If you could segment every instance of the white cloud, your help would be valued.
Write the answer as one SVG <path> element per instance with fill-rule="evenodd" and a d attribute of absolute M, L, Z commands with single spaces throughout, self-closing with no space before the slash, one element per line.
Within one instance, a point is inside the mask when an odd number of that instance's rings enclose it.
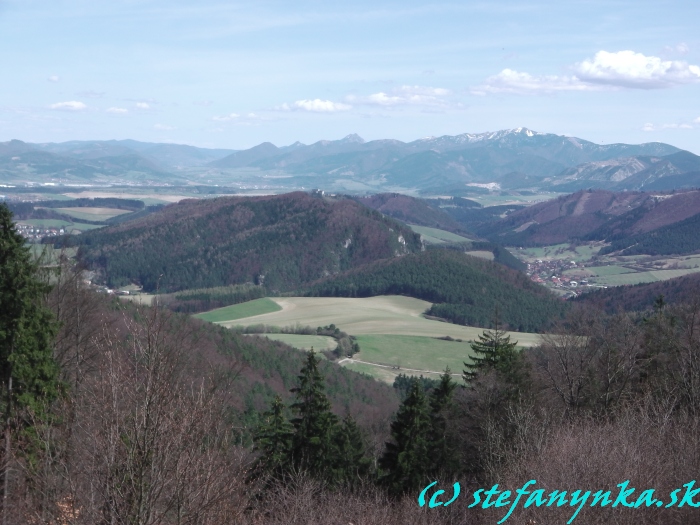
<path fill-rule="evenodd" d="M 288 110 L 299 110 L 320 113 L 332 113 L 342 111 L 346 111 L 352 109 L 352 106 L 343 103 L 326 100 L 317 99 L 309 100 L 304 99 L 296 101 L 290 106 L 283 104 L 279 109 Z"/>
<path fill-rule="evenodd" d="M 143 110 L 147 110 L 151 109 L 151 107 L 148 103 L 144 102 L 136 102 L 135 107 L 138 109 Z"/>
<path fill-rule="evenodd" d="M 241 116 L 240 115 L 235 113 L 231 113 L 227 115 L 217 116 L 212 117 L 212 120 L 222 122 L 229 122 L 237 119 Z"/>
<path fill-rule="evenodd" d="M 646 132 L 667 130 L 668 129 L 682 129 L 680 130 L 695 129 L 692 125 L 687 123 L 675 124 L 666 124 L 656 125 L 652 123 L 646 123 L 642 126 L 641 130 Z M 693 122 L 699 122 L 700 119 L 697 119 Z"/>
<path fill-rule="evenodd" d="M 171 131 L 177 129 L 177 128 L 172 126 L 161 124 L 155 124 L 154 127 L 154 129 L 162 131 Z"/>
<path fill-rule="evenodd" d="M 671 61 L 627 50 L 614 53 L 599 51 L 592 60 L 588 59 L 574 66 L 574 70 L 581 81 L 591 83 L 597 83 L 628 88 L 645 89 L 655 89 L 671 87 L 677 85 L 700 81 L 700 67 L 696 65 L 690 65 L 684 61 Z"/>
<path fill-rule="evenodd" d="M 525 94 L 548 94 L 557 92 L 576 91 L 593 91 L 602 88 L 584 83 L 574 76 L 535 76 L 528 73 L 505 69 L 498 74 L 487 78 L 484 83 L 471 89 L 472 94 L 481 95 L 502 93 Z"/>
<path fill-rule="evenodd" d="M 474 87 L 470 90 L 472 94 L 482 95 L 492 93 L 543 94 L 572 91 L 594 91 L 616 89 L 655 89 L 668 88 L 684 84 L 700 82 L 700 66 L 689 64 L 685 61 L 667 60 L 627 50 L 616 52 L 599 51 L 592 59 L 587 59 L 572 66 L 573 75 L 534 75 L 509 69 L 505 69 L 496 75 L 489 77 L 480 85 Z"/>
<path fill-rule="evenodd" d="M 388 93 L 384 92 L 380 92 L 365 96 L 359 96 L 351 95 L 346 97 L 346 101 L 353 103 L 386 107 L 407 106 L 411 105 L 416 106 L 445 107 L 450 106 L 450 102 L 445 98 L 451 95 L 451 91 L 443 88 L 404 85 L 400 87 L 393 89 Z"/>
<path fill-rule="evenodd" d="M 129 112 L 128 109 L 116 107 L 111 107 L 106 110 L 106 112 L 113 114 L 126 114 Z"/>
<path fill-rule="evenodd" d="M 697 124 L 700 124 L 700 117 L 699 117 L 695 119 L 692 121 Z"/>
<path fill-rule="evenodd" d="M 689 54 L 690 50 L 689 46 L 685 43 L 680 43 L 674 46 L 665 46 L 663 49 L 663 55 L 670 55 L 675 54 L 684 55 Z"/>
<path fill-rule="evenodd" d="M 77 101 L 68 101 L 64 102 L 61 102 L 53 104 L 48 107 L 51 109 L 58 110 L 75 111 L 79 111 L 84 110 L 88 107 L 84 103 Z"/>
<path fill-rule="evenodd" d="M 47 78 L 47 79 L 49 82 L 53 82 L 55 83 L 60 81 L 60 77 L 57 75 L 52 75 Z"/>

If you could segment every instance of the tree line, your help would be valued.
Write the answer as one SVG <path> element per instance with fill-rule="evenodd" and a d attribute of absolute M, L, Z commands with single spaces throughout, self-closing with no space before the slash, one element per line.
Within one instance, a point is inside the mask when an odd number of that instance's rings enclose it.
<path fill-rule="evenodd" d="M 479 326 L 489 326 L 496 308 L 500 308 L 501 322 L 516 331 L 542 331 L 554 320 L 561 318 L 567 306 L 541 287 L 533 283 L 523 274 L 492 262 L 470 257 L 452 250 L 429 250 L 387 261 L 381 261 L 366 267 L 328 278 L 312 285 L 306 295 L 312 296 L 367 297 L 390 294 L 407 295 L 434 303 L 426 314 L 460 324 Z"/>

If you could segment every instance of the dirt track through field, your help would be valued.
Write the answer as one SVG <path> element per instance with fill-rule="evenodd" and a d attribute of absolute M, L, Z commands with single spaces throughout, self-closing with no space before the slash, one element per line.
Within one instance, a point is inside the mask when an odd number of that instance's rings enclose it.
<path fill-rule="evenodd" d="M 340 364 L 347 363 L 351 364 L 354 363 L 359 363 L 369 365 L 376 367 L 385 368 L 395 370 L 398 372 L 413 372 L 422 373 L 437 374 L 441 374 L 444 372 L 428 370 L 423 370 L 393 366 L 374 363 L 360 360 L 352 358 L 343 358 L 336 363 Z M 460 377 L 463 375 L 458 373 L 454 373 L 450 376 Z"/>

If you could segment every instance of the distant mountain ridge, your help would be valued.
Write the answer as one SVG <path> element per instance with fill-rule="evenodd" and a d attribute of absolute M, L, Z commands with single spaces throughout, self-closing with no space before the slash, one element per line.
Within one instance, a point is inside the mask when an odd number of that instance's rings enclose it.
<path fill-rule="evenodd" d="M 388 139 L 365 141 L 355 133 L 338 140 L 321 140 L 308 145 L 298 142 L 281 148 L 267 141 L 246 150 L 207 149 L 183 145 L 144 143 L 130 140 L 76 141 L 57 144 L 28 144 L 15 141 L 0 144 L 0 176 L 65 181 L 108 181 L 126 174 L 139 184 L 154 181 L 167 184 L 208 183 L 224 184 L 242 170 L 246 171 L 247 182 L 255 184 L 271 174 L 279 191 L 316 188 L 348 193 L 417 192 L 432 194 L 459 195 L 465 193 L 471 184 L 488 184 L 497 189 L 532 189 L 565 192 L 591 188 L 625 190 L 686 188 L 700 185 L 700 157 L 667 144 L 655 142 L 636 145 L 620 144 L 601 145 L 578 138 L 538 132 L 525 128 L 425 138 L 409 142 Z"/>
<path fill-rule="evenodd" d="M 613 192 L 604 190 L 578 192 L 512 212 L 505 218 L 487 223 L 476 229 L 476 233 L 497 243 L 508 245 L 543 245 L 584 240 L 598 240 L 611 242 L 620 249 L 627 248 L 634 242 L 639 242 L 655 232 L 666 228 L 675 235 L 681 232 L 677 228 L 684 227 L 683 236 L 692 235 L 695 227 L 685 222 L 700 216 L 700 191 L 694 190 L 671 192 Z M 667 254 L 670 248 L 665 248 Z"/>
<path fill-rule="evenodd" d="M 336 141 L 320 141 L 307 146 L 301 145 L 290 151 L 267 148 L 264 156 L 258 155 L 261 145 L 244 152 L 238 152 L 212 163 L 213 167 L 244 167 L 238 160 L 247 152 L 251 152 L 249 167 L 271 170 L 275 169 L 297 174 L 314 174 L 326 183 L 336 177 L 343 176 L 366 181 L 380 179 L 397 186 L 421 189 L 439 189 L 472 182 L 481 183 L 495 182 L 507 187 L 542 185 L 548 186 L 558 183 L 559 174 L 581 164 L 642 155 L 651 156 L 664 156 L 679 152 L 678 148 L 660 143 L 633 145 L 620 144 L 600 145 L 580 139 L 536 132 L 525 128 L 475 134 L 468 133 L 454 136 L 430 137 L 407 143 L 394 140 L 378 140 L 366 142 L 355 135 Z"/>

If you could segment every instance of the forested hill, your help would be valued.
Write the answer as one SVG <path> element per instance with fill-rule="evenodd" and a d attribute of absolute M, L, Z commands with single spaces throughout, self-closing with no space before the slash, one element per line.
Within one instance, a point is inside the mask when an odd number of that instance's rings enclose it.
<path fill-rule="evenodd" d="M 581 295 L 575 301 L 580 303 L 587 304 L 613 314 L 623 311 L 642 311 L 652 309 L 659 296 L 663 296 L 665 304 L 696 304 L 700 298 L 700 272 L 663 281 L 602 289 Z"/>
<path fill-rule="evenodd" d="M 700 191 L 694 190 L 671 192 L 614 192 L 600 191 L 582 191 L 537 204 L 512 213 L 502 220 L 486 223 L 475 229 L 477 234 L 500 244 L 527 246 L 554 244 L 579 240 L 603 240 L 610 241 L 623 240 L 623 245 L 616 249 L 628 248 L 632 243 L 624 245 L 624 239 L 644 234 L 683 222 L 700 213 Z M 678 229 L 679 236 L 686 234 Z M 666 251 L 661 253 L 679 253 Z"/>
<path fill-rule="evenodd" d="M 431 250 L 399 258 L 383 261 L 314 283 L 307 294 L 313 296 L 364 297 L 388 294 L 399 294 L 411 296 L 435 303 L 428 313 L 455 323 L 479 326 L 491 326 L 494 318 L 494 313 L 498 308 L 501 322 L 511 329 L 522 331 L 540 331 L 562 315 L 565 309 L 565 303 L 556 298 L 543 288 L 533 283 L 523 274 L 501 265 L 449 250 Z"/>
<path fill-rule="evenodd" d="M 213 199 L 180 201 L 142 219 L 86 233 L 75 239 L 80 245 L 81 256 L 90 266 L 103 272 L 110 287 L 132 282 L 140 284 L 149 292 L 158 288 L 163 292 L 253 282 L 265 285 L 268 290 L 293 290 L 306 283 L 378 260 L 421 251 L 420 236 L 405 226 L 349 199 L 330 200 L 300 192 L 281 195 L 258 197 L 228 197 Z"/>
<path fill-rule="evenodd" d="M 437 228 L 456 233 L 465 233 L 466 229 L 447 213 L 437 207 L 431 207 L 425 200 L 395 193 L 383 193 L 357 198 L 358 202 L 370 208 L 375 209 L 387 215 L 408 223 L 417 225 Z"/>

